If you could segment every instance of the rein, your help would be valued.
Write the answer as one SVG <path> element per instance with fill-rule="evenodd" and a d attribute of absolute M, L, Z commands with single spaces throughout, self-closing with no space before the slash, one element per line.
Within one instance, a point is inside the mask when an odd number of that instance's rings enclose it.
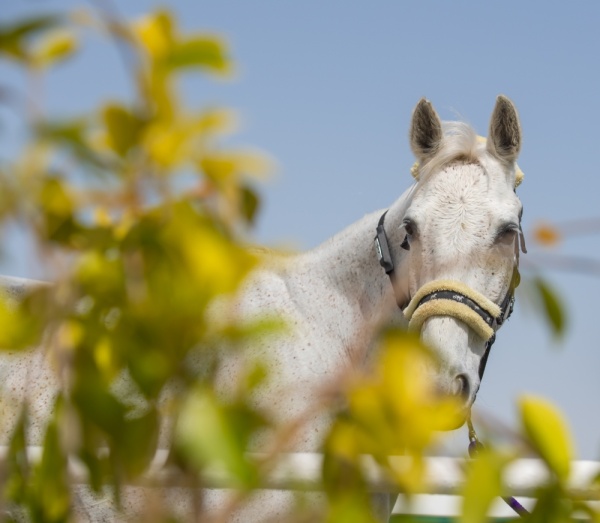
<path fill-rule="evenodd" d="M 490 352 L 496 338 L 496 332 L 512 313 L 515 301 L 514 292 L 520 281 L 518 267 L 519 245 L 523 253 L 527 252 L 521 230 L 515 245 L 515 266 L 507 293 L 499 306 L 478 292 L 459 282 L 450 280 L 437 280 L 424 285 L 415 295 L 405 307 L 398 300 L 398 293 L 393 275 L 395 268 L 384 225 L 386 210 L 379 219 L 374 240 L 379 262 L 389 277 L 394 290 L 397 304 L 409 321 L 409 328 L 419 330 L 428 317 L 443 315 L 454 317 L 464 322 L 485 340 L 485 350 L 480 362 L 478 378 L 482 379 Z M 478 438 L 469 415 L 467 419 L 469 442 L 469 455 L 473 460 L 484 447 Z M 519 516 L 524 517 L 530 513 L 513 497 L 501 497 Z M 407 236 L 401 244 L 402 249 L 410 250 L 410 245 Z"/>
<path fill-rule="evenodd" d="M 467 419 L 469 442 L 468 451 L 470 459 L 475 459 L 480 452 L 484 450 L 484 445 L 479 440 L 475 431 L 470 415 Z M 531 513 L 526 509 L 512 496 L 501 496 L 504 502 L 508 504 L 522 519 Z"/>

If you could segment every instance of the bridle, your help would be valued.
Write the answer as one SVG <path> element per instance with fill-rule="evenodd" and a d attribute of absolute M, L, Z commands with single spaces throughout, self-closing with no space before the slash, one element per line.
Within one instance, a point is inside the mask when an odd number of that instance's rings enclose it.
<path fill-rule="evenodd" d="M 518 270 L 519 251 L 527 252 L 522 231 L 519 228 L 519 239 L 515 241 L 515 263 L 509 287 L 500 305 L 495 304 L 478 292 L 459 282 L 440 280 L 428 283 L 419 290 L 407 305 L 399 302 L 394 275 L 395 267 L 384 226 L 386 210 L 379 219 L 374 240 L 379 262 L 389 277 L 396 297 L 396 303 L 409 322 L 409 328 L 419 329 L 427 318 L 432 316 L 449 315 L 463 321 L 486 340 L 484 353 L 480 361 L 479 378 L 482 379 L 490 352 L 496 338 L 496 333 L 500 326 L 512 315 L 515 299 L 514 293 L 521 280 Z M 469 455 L 473 459 L 484 446 L 479 442 L 469 414 L 467 420 L 469 435 Z M 502 498 L 519 516 L 523 517 L 529 513 L 514 497 L 506 496 Z M 411 250 L 407 235 L 400 246 L 406 250 Z"/>
<path fill-rule="evenodd" d="M 484 353 L 481 359 L 479 370 L 479 376 L 482 380 L 491 348 L 495 341 L 497 331 L 500 327 L 512 314 L 515 299 L 514 292 L 520 281 L 518 266 L 519 247 L 525 253 L 526 249 L 522 232 L 519 230 L 519 241 L 515 246 L 515 264 L 509 287 L 505 296 L 499 306 L 495 304 L 478 292 L 458 282 L 443 280 L 431 282 L 418 291 L 407 305 L 399 301 L 394 275 L 395 268 L 384 225 L 387 210 L 381 215 L 376 229 L 375 244 L 376 250 L 380 264 L 388 276 L 394 289 L 397 304 L 409 321 L 409 328 L 418 329 L 428 317 L 440 315 L 433 303 L 442 300 L 446 303 L 446 307 L 442 307 L 444 314 L 456 317 L 464 321 L 486 340 Z M 406 250 L 410 250 L 410 245 L 406 236 L 400 247 Z M 451 306 L 452 302 L 459 306 Z"/>

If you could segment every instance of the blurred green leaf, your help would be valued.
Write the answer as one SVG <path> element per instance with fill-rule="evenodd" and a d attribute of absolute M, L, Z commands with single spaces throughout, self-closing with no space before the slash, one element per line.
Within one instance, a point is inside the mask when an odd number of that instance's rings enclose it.
<path fill-rule="evenodd" d="M 190 462 L 200 470 L 207 466 L 219 471 L 225 471 L 234 486 L 245 488 L 256 486 L 257 470 L 245 455 L 248 442 L 254 431 L 263 426 L 264 422 L 257 413 L 242 403 L 226 405 L 219 401 L 211 390 L 201 387 L 196 387 L 185 401 L 176 428 L 176 441 L 178 446 Z"/>
<path fill-rule="evenodd" d="M 493 500 L 501 494 L 502 485 L 501 480 L 502 471 L 506 461 L 503 457 L 490 449 L 486 449 L 478 454 L 477 458 L 469 461 L 465 484 L 462 491 L 463 501 L 460 523 L 480 523 L 488 520 L 487 515 Z"/>
<path fill-rule="evenodd" d="M 129 476 L 134 477 L 143 473 L 150 464 L 155 454 L 158 437 L 159 422 L 157 413 L 155 409 L 149 409 L 149 411 L 143 415 L 131 419 L 127 419 L 124 425 L 123 430 L 119 435 L 119 449 L 122 454 L 121 459 Z"/>
<path fill-rule="evenodd" d="M 53 65 L 58 62 L 66 59 L 76 52 L 78 43 L 75 34 L 71 31 L 62 29 L 58 30 L 50 31 L 41 37 L 33 49 L 31 59 L 36 67 L 47 67 Z"/>
<path fill-rule="evenodd" d="M 25 61 L 29 58 L 29 54 L 26 44 L 26 40 L 31 36 L 39 33 L 56 26 L 61 22 L 61 18 L 57 16 L 39 16 L 25 19 L 21 21 L 8 24 L 4 24 L 0 25 L 0 53 L 4 53 L 13 58 L 18 60 Z"/>
<path fill-rule="evenodd" d="M 103 470 L 101 464 L 101 460 L 97 457 L 97 452 L 93 451 L 86 447 L 82 447 L 79 452 L 78 457 L 85 466 L 88 472 L 89 484 L 92 490 L 97 493 L 101 491 L 103 484 Z"/>
<path fill-rule="evenodd" d="M 369 500 L 364 491 L 350 491 L 331 500 L 325 522 L 328 523 L 375 523 L 378 521 L 374 516 Z"/>
<path fill-rule="evenodd" d="M 30 482 L 31 468 L 27 454 L 27 438 L 28 410 L 27 405 L 23 405 L 21 409 L 21 413 L 10 439 L 8 453 L 5 466 L 6 482 L 2 491 L 10 501 L 20 504 L 26 502 L 27 498 L 27 488 Z"/>
<path fill-rule="evenodd" d="M 554 335 L 559 338 L 563 336 L 566 328 L 566 314 L 561 302 L 556 293 L 546 281 L 540 278 L 533 278 L 534 287 L 538 294 L 542 308 L 545 314 L 545 317 Z"/>
<path fill-rule="evenodd" d="M 139 143 L 140 133 L 143 127 L 143 123 L 137 116 L 124 106 L 114 103 L 103 106 L 102 115 L 108 134 L 110 144 L 117 154 L 123 157 L 135 146 Z"/>
<path fill-rule="evenodd" d="M 258 196 L 255 191 L 249 187 L 245 186 L 241 188 L 241 205 L 242 215 L 249 224 L 253 224 L 259 208 L 260 201 Z"/>
<path fill-rule="evenodd" d="M 67 522 L 70 508 L 70 494 L 67 459 L 60 442 L 56 419 L 49 424 L 46 430 L 41 461 L 35 468 L 35 481 L 33 493 L 34 501 L 31 506 L 33 510 L 32 519 L 36 521 L 52 523 Z M 60 408 L 57 404 L 54 408 Z"/>
<path fill-rule="evenodd" d="M 537 493 L 537 501 L 532 511 L 530 516 L 527 517 L 527 521 L 533 523 L 569 523 L 580 520 L 572 517 L 572 511 L 573 505 L 566 497 L 560 486 L 555 483 L 549 485 L 540 489 Z"/>
<path fill-rule="evenodd" d="M 110 390 L 110 386 L 102 380 L 98 371 L 92 363 L 85 362 L 78 366 L 77 380 L 72 389 L 73 400 L 84 420 L 91 423 L 103 431 L 106 435 L 115 437 L 122 432 L 125 422 L 126 408 L 114 395 Z M 89 355 L 81 353 L 79 358 L 89 360 Z"/>
<path fill-rule="evenodd" d="M 227 55 L 224 42 L 220 39 L 215 37 L 200 36 L 187 39 L 174 45 L 168 56 L 167 65 L 173 69 L 198 67 L 210 71 L 221 73 L 225 73 L 229 71 L 230 65 Z"/>
<path fill-rule="evenodd" d="M 148 340 L 147 344 L 135 342 L 129 347 L 129 356 L 128 360 L 131 376 L 147 398 L 156 398 L 160 393 L 164 385 L 173 374 L 179 358 L 170 357 L 166 354 L 164 349 L 169 346 L 167 339 L 164 345 L 159 345 Z M 143 334 L 141 329 L 137 332 L 137 336 L 142 339 L 151 338 L 150 329 L 143 329 L 147 331 Z M 156 321 L 160 321 L 157 317 Z"/>
<path fill-rule="evenodd" d="M 354 495 L 364 491 L 367 485 L 363 475 L 359 459 L 352 459 L 358 456 L 348 457 L 339 452 L 340 448 L 331 448 L 333 441 L 330 435 L 328 444 L 333 452 L 326 452 L 324 456 L 322 473 L 324 485 L 324 489 L 330 498 L 343 497 L 348 494 L 355 493 Z"/>
<path fill-rule="evenodd" d="M 0 296 L 0 350 L 17 350 L 31 348 L 37 345 L 41 340 L 48 312 L 44 288 L 40 289 L 20 302 L 9 300 L 4 296 Z"/>
<path fill-rule="evenodd" d="M 124 270 L 121 259 L 109 250 L 101 249 L 89 249 L 91 250 L 81 252 L 75 270 L 78 282 L 84 293 L 92 296 L 102 304 L 107 301 L 110 305 L 112 300 L 124 299 L 125 286 L 126 284 Z"/>
<path fill-rule="evenodd" d="M 44 178 L 41 184 L 39 196 L 39 205 L 44 214 L 44 218 L 43 226 L 46 239 L 66 244 L 70 243 L 73 236 L 79 232 L 79 228 L 74 219 L 73 214 L 75 208 L 75 204 L 67 186 L 62 180 L 57 177 L 51 176 Z"/>
<path fill-rule="evenodd" d="M 107 161 L 98 154 L 88 141 L 87 137 L 89 122 L 84 118 L 79 119 L 74 119 L 60 122 L 56 121 L 46 121 L 38 124 L 35 130 L 38 138 L 43 140 L 65 148 L 69 152 L 78 160 L 88 167 L 104 170 L 110 167 Z"/>
<path fill-rule="evenodd" d="M 533 396 L 522 396 L 519 401 L 521 420 L 525 431 L 535 449 L 560 480 L 565 481 L 568 477 L 570 469 L 570 464 L 574 454 L 571 434 L 561 414 L 553 404 L 544 399 Z"/>

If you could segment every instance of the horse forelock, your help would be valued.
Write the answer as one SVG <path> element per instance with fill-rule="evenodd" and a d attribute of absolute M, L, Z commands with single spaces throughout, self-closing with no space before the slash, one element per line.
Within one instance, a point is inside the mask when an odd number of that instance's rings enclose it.
<path fill-rule="evenodd" d="M 439 171 L 449 164 L 458 160 L 469 163 L 479 163 L 481 158 L 485 152 L 485 144 L 478 139 L 478 135 L 470 125 L 464 122 L 451 122 L 442 122 L 444 135 L 439 147 L 435 154 L 429 160 L 419 167 L 417 185 L 425 184 L 432 174 Z"/>

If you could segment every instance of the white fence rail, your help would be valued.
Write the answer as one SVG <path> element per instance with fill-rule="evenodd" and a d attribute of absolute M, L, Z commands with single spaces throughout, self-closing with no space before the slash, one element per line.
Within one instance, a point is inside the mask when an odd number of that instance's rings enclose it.
<path fill-rule="evenodd" d="M 428 457 L 426 461 L 426 490 L 411 499 L 410 505 L 401 495 L 395 507 L 394 513 L 450 516 L 459 514 L 461 501 L 458 495 L 463 484 L 465 459 L 445 457 Z M 291 453 L 282 455 L 260 486 L 265 489 L 315 491 L 321 490 L 322 455 L 317 453 Z M 541 461 L 536 459 L 519 459 L 508 465 L 504 472 L 503 481 L 507 494 L 515 496 L 526 506 L 532 503 L 536 490 L 551 479 L 547 469 Z M 600 491 L 589 487 L 593 480 L 600 475 L 600 461 L 573 461 L 567 489 L 579 499 L 600 505 Z M 180 485 L 175 472 L 168 468 L 168 450 L 159 450 L 145 475 L 137 481 L 137 485 L 170 487 Z M 397 489 L 383 470 L 371 459 L 365 458 L 363 464 L 366 477 L 372 491 L 394 493 Z M 211 469 L 204 474 L 202 484 L 210 488 L 229 488 L 234 483 L 225 470 Z M 75 458 L 69 462 L 70 479 L 75 483 L 84 484 L 88 482 L 87 470 Z M 495 517 L 514 516 L 513 512 L 499 500 L 490 514 Z M 389 457 L 391 468 L 405 469 L 406 457 Z M 28 447 L 28 457 L 34 462 L 41 458 L 42 447 Z M 0 447 L 0 465 L 6 455 L 8 447 Z M 251 454 L 251 458 L 261 459 L 261 454 Z"/>

